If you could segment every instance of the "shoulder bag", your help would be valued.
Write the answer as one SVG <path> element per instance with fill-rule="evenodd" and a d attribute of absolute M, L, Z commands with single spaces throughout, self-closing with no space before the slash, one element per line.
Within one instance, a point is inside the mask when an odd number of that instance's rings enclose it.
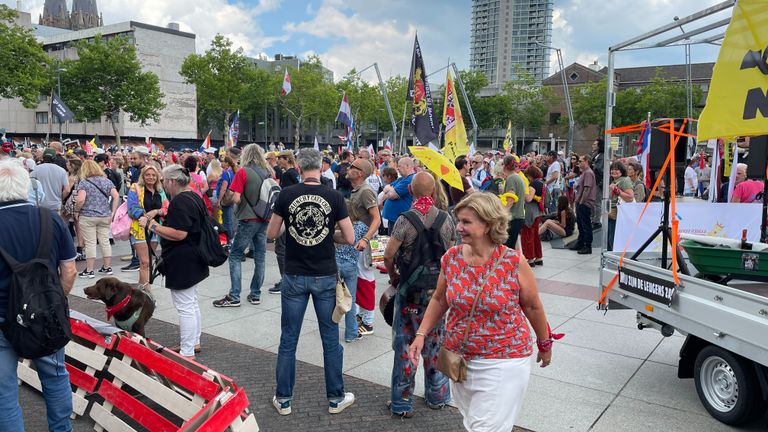
<path fill-rule="evenodd" d="M 462 382 L 466 380 L 467 376 L 467 362 L 461 352 L 454 352 L 442 346 L 441 347 L 438 356 L 437 363 L 437 367 L 442 373 L 455 382 Z M 474 300 L 465 330 L 460 349 L 462 352 L 468 340 L 470 326 L 473 320 L 476 307 L 480 296 L 486 287 L 485 280 L 497 269 L 499 264 L 506 254 L 507 248 L 503 247 L 502 251 L 488 272 L 484 276 Z"/>

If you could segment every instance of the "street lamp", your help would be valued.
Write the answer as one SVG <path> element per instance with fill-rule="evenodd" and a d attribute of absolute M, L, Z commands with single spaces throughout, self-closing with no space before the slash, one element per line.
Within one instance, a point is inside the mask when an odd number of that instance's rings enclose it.
<path fill-rule="evenodd" d="M 60 100 L 61 100 L 61 87 L 60 76 L 61 72 L 65 72 L 66 70 L 65 68 L 57 67 L 56 71 L 57 79 L 57 95 Z M 62 123 L 61 119 L 57 117 L 59 125 L 59 141 L 62 141 Z"/>
<path fill-rule="evenodd" d="M 556 50 L 558 62 L 560 69 L 560 73 L 566 101 L 566 107 L 568 114 L 569 127 L 565 153 L 566 157 L 569 154 L 573 147 L 573 137 L 574 123 L 571 100 L 562 57 L 561 49 L 543 44 L 537 40 L 533 40 L 534 43 L 542 47 Z"/>

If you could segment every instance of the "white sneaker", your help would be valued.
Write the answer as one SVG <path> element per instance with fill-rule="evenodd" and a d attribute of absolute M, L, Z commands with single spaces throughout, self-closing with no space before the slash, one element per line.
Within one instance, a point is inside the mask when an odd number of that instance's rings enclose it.
<path fill-rule="evenodd" d="M 285 416 L 291 414 L 291 402 L 290 400 L 285 402 L 278 402 L 276 396 L 273 396 L 272 402 L 279 415 Z"/>
<path fill-rule="evenodd" d="M 354 404 L 355 400 L 354 394 L 350 392 L 345 392 L 344 399 L 339 402 L 329 402 L 329 413 L 336 414 L 341 413 L 345 409 L 350 406 Z"/>

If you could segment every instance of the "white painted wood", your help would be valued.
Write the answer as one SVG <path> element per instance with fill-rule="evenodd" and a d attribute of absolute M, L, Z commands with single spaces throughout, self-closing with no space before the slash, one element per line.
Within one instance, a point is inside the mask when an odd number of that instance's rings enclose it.
<path fill-rule="evenodd" d="M 73 413 L 72 418 L 78 416 L 82 416 L 85 414 L 88 404 L 88 400 L 86 400 L 82 394 L 77 393 L 73 393 L 72 396 L 73 409 Z"/>
<path fill-rule="evenodd" d="M 122 362 L 112 362 L 107 370 L 128 385 L 139 391 L 145 396 L 155 401 L 160 403 L 167 409 L 185 420 L 189 419 L 197 413 L 199 407 L 194 405 L 192 402 L 138 370 L 133 368 Z"/>
<path fill-rule="evenodd" d="M 239 426 L 235 426 L 234 422 L 230 428 L 234 432 L 259 432 L 260 429 L 256 420 L 253 414 L 251 412 L 246 418 Z M 237 421 L 240 421 L 238 417 Z"/>
<path fill-rule="evenodd" d="M 65 354 L 97 370 L 101 370 L 109 358 L 103 354 L 79 344 L 75 343 L 70 343 L 65 346 Z M 101 348 L 99 345 L 97 348 Z"/>
<path fill-rule="evenodd" d="M 106 410 L 100 404 L 95 404 L 91 407 L 90 416 L 96 423 L 94 429 L 100 432 L 102 430 L 106 430 L 110 432 L 136 432 L 136 431 L 110 412 Z"/>
<path fill-rule="evenodd" d="M 17 375 L 20 380 L 30 386 L 41 392 L 42 392 L 42 388 L 41 383 L 37 374 L 36 370 L 32 368 L 31 361 L 25 359 L 25 362 L 19 362 L 17 366 Z"/>

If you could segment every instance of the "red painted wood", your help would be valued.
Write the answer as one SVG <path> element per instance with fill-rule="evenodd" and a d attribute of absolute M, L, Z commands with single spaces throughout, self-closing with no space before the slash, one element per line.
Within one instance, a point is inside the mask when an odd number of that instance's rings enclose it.
<path fill-rule="evenodd" d="M 95 389 L 98 382 L 97 378 L 94 377 L 79 369 L 69 364 L 65 363 L 66 368 L 69 373 L 70 378 L 70 382 L 79 388 L 83 389 L 90 393 L 93 393 Z"/>
<path fill-rule="evenodd" d="M 110 382 L 105 380 L 101 385 L 98 393 L 117 408 L 124 412 L 131 418 L 140 424 L 150 432 L 175 432 L 179 428 L 174 424 Z"/>
<path fill-rule="evenodd" d="M 182 365 L 157 353 L 150 349 L 127 338 L 120 338 L 117 346 L 117 350 L 142 364 L 148 368 L 166 377 L 177 384 L 207 400 L 209 400 L 216 396 L 221 390 L 218 384 L 194 373 Z"/>
<path fill-rule="evenodd" d="M 219 432 L 224 430 L 248 407 L 248 400 L 244 390 L 240 388 L 235 395 L 226 402 L 207 419 L 203 423 L 197 430 L 197 432 Z"/>
<path fill-rule="evenodd" d="M 73 335 L 74 335 L 111 350 L 114 345 L 118 335 L 102 335 L 85 322 L 70 318 L 70 324 Z M 107 337 L 111 338 L 109 343 L 105 342 Z"/>
<path fill-rule="evenodd" d="M 209 401 L 193 416 L 184 423 L 179 429 L 183 430 L 191 424 L 192 424 L 197 420 L 207 414 L 208 409 L 209 410 L 212 405 L 216 404 L 215 398 Z M 229 387 L 228 387 L 221 392 L 224 393 L 231 390 Z"/>

